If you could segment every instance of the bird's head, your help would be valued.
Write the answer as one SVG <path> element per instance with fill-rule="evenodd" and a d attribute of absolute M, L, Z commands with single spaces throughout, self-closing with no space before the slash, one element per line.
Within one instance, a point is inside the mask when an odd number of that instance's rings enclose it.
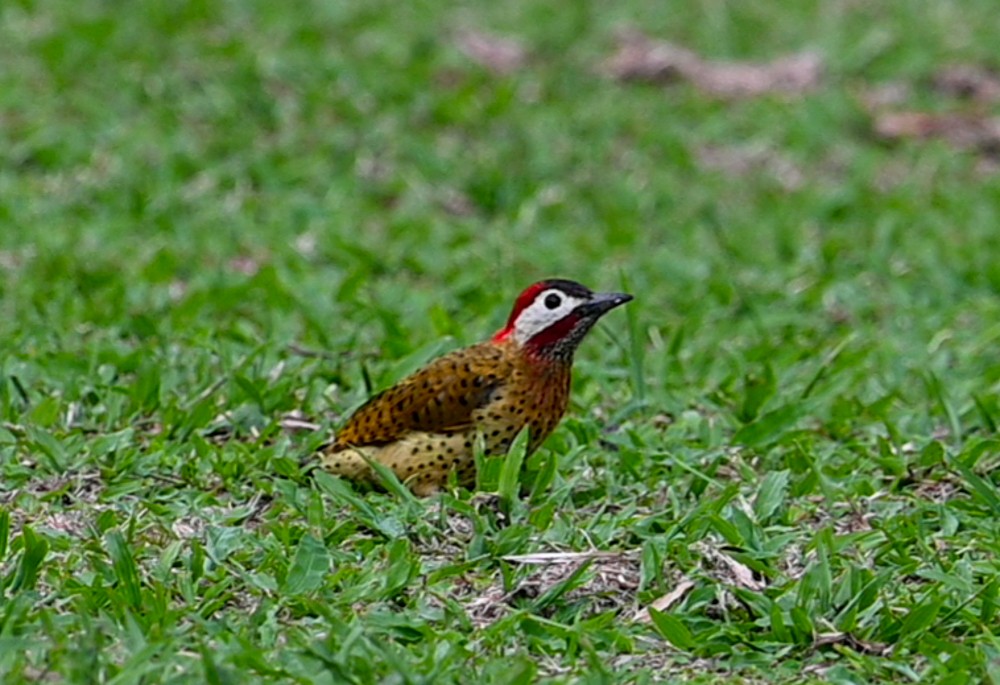
<path fill-rule="evenodd" d="M 527 288 L 518 296 L 505 327 L 494 336 L 493 341 L 512 340 L 534 356 L 544 359 L 570 361 L 575 350 L 586 334 L 601 316 L 612 309 L 633 299 L 632 295 L 621 293 L 595 293 L 583 285 L 569 280 L 551 279 L 535 283 Z"/>

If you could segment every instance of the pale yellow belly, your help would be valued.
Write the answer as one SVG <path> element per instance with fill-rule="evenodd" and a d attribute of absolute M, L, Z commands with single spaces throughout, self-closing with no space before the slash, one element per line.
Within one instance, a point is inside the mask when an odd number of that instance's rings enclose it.
<path fill-rule="evenodd" d="M 452 471 L 456 473 L 458 483 L 464 487 L 472 487 L 475 483 L 474 430 L 466 433 L 445 434 L 421 432 L 413 432 L 398 441 L 380 446 L 352 447 L 322 456 L 323 466 L 331 473 L 355 480 L 372 481 L 373 474 L 367 460 L 384 464 L 419 497 L 435 493 L 445 486 Z M 505 454 L 521 426 L 511 423 L 498 423 L 487 418 L 480 425 L 483 436 L 484 452 L 489 455 Z"/>

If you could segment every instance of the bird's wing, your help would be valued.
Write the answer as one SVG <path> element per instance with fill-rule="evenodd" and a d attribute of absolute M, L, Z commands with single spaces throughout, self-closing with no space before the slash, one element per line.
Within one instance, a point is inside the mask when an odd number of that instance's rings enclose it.
<path fill-rule="evenodd" d="M 488 402 L 493 392 L 507 380 L 512 365 L 502 350 L 490 343 L 482 343 L 440 357 L 394 386 L 373 397 L 352 415 L 338 433 L 330 451 L 334 452 L 347 448 L 390 443 L 413 431 L 452 433 L 470 428 L 473 424 L 473 412 Z"/>

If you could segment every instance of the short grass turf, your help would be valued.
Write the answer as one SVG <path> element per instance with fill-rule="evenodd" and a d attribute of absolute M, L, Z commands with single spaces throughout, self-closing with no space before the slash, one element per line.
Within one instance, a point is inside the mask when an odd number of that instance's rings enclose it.
<path fill-rule="evenodd" d="M 13 0 L 0 6 L 0 670 L 3 682 L 199 683 L 694 682 L 998 682 L 997 606 L 1000 499 L 997 480 L 1000 371 L 1000 186 L 992 160 L 932 142 L 878 143 L 858 94 L 887 81 L 911 84 L 909 107 L 941 111 L 971 107 L 933 92 L 928 80 L 943 64 L 995 60 L 998 16 L 993 0 L 763 3 L 694 2 L 444 3 Z M 521 497 L 511 469 L 489 462 L 481 484 L 501 497 L 457 491 L 421 502 L 398 490 L 363 491 L 312 470 L 307 458 L 354 406 L 437 353 L 479 340 L 501 325 L 514 295 L 532 280 L 554 274 L 637 295 L 593 332 L 578 354 L 571 415 L 526 466 Z M 767 59 L 803 49 L 819 50 L 827 66 L 822 86 L 805 96 L 722 101 L 691 87 L 615 83 L 599 69 L 624 23 L 718 59 Z M 473 28 L 521 40 L 528 61 L 508 76 L 473 63 L 456 48 L 456 33 Z"/>

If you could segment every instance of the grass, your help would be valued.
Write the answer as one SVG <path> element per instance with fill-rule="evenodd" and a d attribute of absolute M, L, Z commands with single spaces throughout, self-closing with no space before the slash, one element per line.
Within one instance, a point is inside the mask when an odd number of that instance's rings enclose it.
<path fill-rule="evenodd" d="M 783 3 L 381 3 L 146 2 L 124 7 L 93 0 L 18 1 L 0 8 L 0 567 L 0 673 L 4 682 L 497 682 L 1000 682 L 998 638 L 1000 298 L 997 180 L 974 156 L 934 143 L 879 144 L 856 95 L 866 85 L 905 79 L 922 107 L 953 108 L 925 85 L 941 64 L 995 59 L 996 12 L 993 2 Z M 511 468 L 490 464 L 483 485 L 501 497 L 458 491 L 430 500 L 360 490 L 301 464 L 355 405 L 441 351 L 480 339 L 502 324 L 514 295 L 532 280 L 553 275 L 573 277 L 597 288 L 627 287 L 637 299 L 591 334 L 577 360 L 571 416 L 525 465 L 521 498 Z M 828 78 L 805 98 L 721 102 L 683 85 L 667 88 L 609 82 L 596 70 L 626 20 L 717 59 L 765 59 L 809 46 L 824 54 Z M 531 52 L 525 68 L 501 77 L 468 61 L 453 45 L 454 31 L 469 26 L 518 37 Z M 802 177 L 790 187 L 768 162 L 736 176 L 703 163 L 708 147 L 730 156 L 757 149 Z M 636 613 L 674 591 L 674 601 L 643 622 Z"/>

